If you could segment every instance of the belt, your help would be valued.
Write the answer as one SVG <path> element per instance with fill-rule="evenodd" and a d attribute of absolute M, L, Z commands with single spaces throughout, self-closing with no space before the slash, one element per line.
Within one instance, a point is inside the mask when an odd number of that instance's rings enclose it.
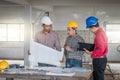
<path fill-rule="evenodd" d="M 99 58 L 106 58 L 106 56 L 102 56 Z"/>

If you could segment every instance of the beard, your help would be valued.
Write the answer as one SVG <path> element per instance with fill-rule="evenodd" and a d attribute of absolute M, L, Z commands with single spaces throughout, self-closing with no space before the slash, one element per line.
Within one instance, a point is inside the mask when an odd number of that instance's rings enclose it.
<path fill-rule="evenodd" d="M 49 29 L 43 29 L 43 32 L 45 32 L 49 33 L 51 30 L 52 29 L 47 30 Z"/>

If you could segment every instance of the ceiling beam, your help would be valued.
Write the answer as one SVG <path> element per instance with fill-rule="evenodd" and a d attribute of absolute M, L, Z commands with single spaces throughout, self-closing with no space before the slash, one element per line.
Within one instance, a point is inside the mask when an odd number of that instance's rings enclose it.
<path fill-rule="evenodd" d="M 4 0 L 12 3 L 20 4 L 23 5 L 28 4 L 30 3 L 26 0 Z"/>

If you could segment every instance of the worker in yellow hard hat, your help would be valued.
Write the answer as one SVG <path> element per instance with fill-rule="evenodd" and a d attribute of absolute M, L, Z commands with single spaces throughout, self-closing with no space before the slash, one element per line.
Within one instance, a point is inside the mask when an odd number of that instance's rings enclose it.
<path fill-rule="evenodd" d="M 4 60 L 0 62 L 0 72 L 4 72 L 4 69 L 9 68 L 9 65 L 7 61 Z"/>
<path fill-rule="evenodd" d="M 64 47 L 65 51 L 64 53 L 66 57 L 66 68 L 77 67 L 82 67 L 82 57 L 83 51 L 79 51 L 77 50 L 78 46 L 78 42 L 84 42 L 84 40 L 80 35 L 79 36 L 77 32 L 78 24 L 78 23 L 74 21 L 70 21 L 67 26 L 67 31 L 68 37 L 66 39 Z"/>

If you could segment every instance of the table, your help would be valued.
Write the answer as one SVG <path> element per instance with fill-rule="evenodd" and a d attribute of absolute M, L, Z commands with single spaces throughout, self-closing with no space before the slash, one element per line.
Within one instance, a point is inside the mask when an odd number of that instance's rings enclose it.
<path fill-rule="evenodd" d="M 23 68 L 23 71 L 19 69 L 16 69 L 14 70 L 10 72 L 11 71 L 0 72 L 0 77 L 2 78 L 6 78 L 6 80 L 14 80 L 14 78 L 27 79 L 31 79 L 38 80 L 36 79 L 43 80 L 48 80 L 52 78 L 52 80 L 57 80 L 58 78 L 61 79 L 62 77 L 63 80 L 67 79 L 70 80 L 91 80 L 92 78 L 92 71 L 84 71 L 86 72 L 83 71 L 71 73 L 62 73 L 62 74 L 58 72 L 59 73 L 55 73 L 47 72 L 40 70 L 42 71 L 39 71 L 35 70 L 37 71 L 33 70 L 34 71 L 24 70 Z"/>

